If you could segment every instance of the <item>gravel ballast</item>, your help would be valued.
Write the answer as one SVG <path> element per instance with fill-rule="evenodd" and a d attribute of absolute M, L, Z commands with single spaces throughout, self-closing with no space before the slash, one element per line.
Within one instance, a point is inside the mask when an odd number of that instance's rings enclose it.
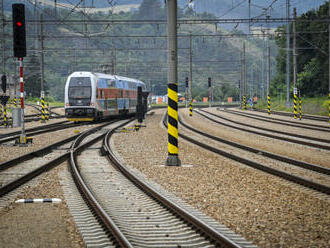
<path fill-rule="evenodd" d="M 167 156 L 167 131 L 160 123 L 165 110 L 155 110 L 155 115 L 148 115 L 146 125 L 137 132 L 117 133 L 114 137 L 114 144 L 128 166 L 133 166 L 148 177 L 196 208 L 225 225 L 260 247 L 330 247 L 330 200 L 317 198 L 313 193 L 277 178 L 247 167 L 231 160 L 221 157 L 189 143 L 179 138 L 179 156 L 184 166 L 180 167 L 164 167 Z M 26 247 L 85 247 L 82 239 L 77 230 L 66 204 L 58 178 L 58 172 L 65 169 L 66 163 L 41 176 L 37 183 L 33 186 L 28 187 L 16 198 L 32 198 L 55 197 L 64 200 L 59 204 L 31 204 L 27 205 L 11 204 L 7 208 L 0 210 L 0 247 L 20 247 L 22 243 L 27 242 Z M 291 153 L 287 146 L 294 150 L 294 156 L 301 159 L 314 161 L 323 152 L 315 149 L 317 155 L 306 155 L 307 149 L 294 149 L 296 145 L 291 145 L 284 146 L 284 142 L 273 141 L 263 138 L 254 139 L 247 135 L 235 134 L 235 131 L 218 127 L 227 135 L 237 140 L 239 135 L 244 144 L 255 145 L 261 148 L 271 146 L 273 152 L 280 152 L 289 156 Z M 81 131 L 89 127 L 86 126 L 73 129 L 68 129 L 51 134 L 43 134 L 35 137 L 33 145 L 25 148 L 0 146 L 0 162 L 5 161 L 54 142 L 59 139 L 76 134 L 76 129 Z M 192 125 L 202 125 L 207 129 L 215 129 L 215 126 L 195 115 L 189 121 L 188 110 L 180 111 L 180 115 Z M 317 161 L 320 165 L 325 165 L 329 159 L 324 158 Z M 41 123 L 27 123 L 27 128 Z M 1 128 L 0 133 L 5 130 Z"/>
<path fill-rule="evenodd" d="M 139 132 L 121 133 L 115 135 L 115 145 L 118 151 L 125 160 L 127 164 L 139 170 L 152 180 L 160 184 L 165 188 L 211 217 L 230 228 L 261 247 L 330 247 L 330 201 L 317 198 L 311 193 L 277 178 L 247 167 L 231 160 L 219 156 L 179 139 L 179 156 L 183 164 L 192 166 L 172 167 L 164 167 L 167 156 L 167 132 L 160 124 L 164 110 L 156 110 L 154 115 L 147 119 L 147 128 L 142 128 Z M 179 113 L 188 117 L 188 112 L 184 110 Z M 277 142 L 273 141 L 271 145 L 276 146 Z M 205 127 L 209 125 L 208 121 L 204 123 Z M 240 138 L 245 139 L 243 134 Z M 209 128 L 214 128 L 211 124 Z"/>

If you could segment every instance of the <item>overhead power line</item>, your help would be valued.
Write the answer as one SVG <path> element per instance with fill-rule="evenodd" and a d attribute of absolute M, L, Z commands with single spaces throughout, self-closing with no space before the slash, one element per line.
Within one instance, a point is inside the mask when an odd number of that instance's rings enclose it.
<path fill-rule="evenodd" d="M 247 23 L 251 22 L 251 19 L 247 18 L 232 18 L 228 19 L 179 19 L 177 24 L 228 24 Z M 87 25 L 88 24 L 102 25 L 105 24 L 148 24 L 167 24 L 167 20 L 98 20 L 90 19 L 85 21 Z M 294 18 L 254 18 L 253 21 L 255 23 L 285 23 L 289 21 L 294 21 Z M 42 23 L 52 25 L 64 24 L 62 23 L 80 25 L 84 20 L 67 20 L 63 21 L 59 20 L 43 20 Z M 308 23 L 313 22 L 328 23 L 330 22 L 329 18 L 312 18 L 308 19 L 295 19 L 296 22 Z M 39 23 L 39 21 L 33 20 L 27 20 L 26 23 L 32 24 Z M 5 23 L 12 23 L 12 20 L 6 20 Z"/>

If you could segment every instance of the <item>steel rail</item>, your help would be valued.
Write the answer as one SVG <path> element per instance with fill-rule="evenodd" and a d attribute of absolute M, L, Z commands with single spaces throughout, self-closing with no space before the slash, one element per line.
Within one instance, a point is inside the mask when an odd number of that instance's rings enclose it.
<path fill-rule="evenodd" d="M 31 136 L 38 135 L 43 133 L 52 132 L 77 126 L 85 125 L 83 124 L 79 124 L 69 123 L 66 125 L 62 125 L 68 121 L 64 121 L 66 122 L 60 122 L 60 124 L 50 124 L 50 126 L 43 126 L 35 128 L 28 129 L 26 133 L 27 135 Z M 14 132 L 7 134 L 2 135 L 4 136 L 0 136 L 0 144 L 15 140 L 15 139 L 19 138 L 19 130 L 18 132 Z"/>
<path fill-rule="evenodd" d="M 72 175 L 77 186 L 79 190 L 88 203 L 88 204 L 97 215 L 102 222 L 103 226 L 104 226 L 113 234 L 117 241 L 120 246 L 121 247 L 134 248 L 122 233 L 115 223 L 109 216 L 99 203 L 84 181 L 77 166 L 76 159 L 77 154 L 88 147 L 105 137 L 106 133 L 100 135 L 92 140 L 78 147 L 80 143 L 86 135 L 79 137 L 74 143 L 70 152 L 70 167 Z M 125 125 L 131 121 L 131 120 L 125 122 L 117 127 L 118 128 Z"/>
<path fill-rule="evenodd" d="M 48 162 L 38 168 L 11 182 L 0 188 L 0 197 L 1 197 L 19 187 L 25 183 L 29 181 L 43 173 L 50 170 L 51 169 L 60 164 L 66 160 L 70 159 L 70 152 L 67 152 Z M 42 154 L 43 150 L 44 149 L 40 149 L 40 150 L 32 152 L 32 153 L 26 155 L 26 158 L 24 155 L 22 160 L 27 160 L 32 158 L 39 153 L 40 154 Z M 8 161 L 8 163 L 6 166 L 6 162 L 2 164 L 3 166 L 8 168 L 13 166 L 21 162 L 19 158 L 17 158 L 12 161 Z M 94 132 L 92 131 L 97 130 L 105 126 L 110 124 L 108 123 L 97 127 L 96 127 L 83 133 Z M 65 142 L 70 142 L 72 138 L 68 138 Z M 78 139 L 81 135 L 83 134 L 79 135 L 78 134 Z"/>
<path fill-rule="evenodd" d="M 303 135 L 295 134 L 287 132 L 280 131 L 267 128 L 259 127 L 257 127 L 257 130 L 258 129 L 270 132 L 278 133 L 284 135 L 295 137 L 303 139 L 311 140 L 319 142 L 328 143 L 330 143 L 330 141 L 325 139 L 312 137 Z M 217 117 L 224 120 L 240 125 L 243 125 L 247 127 L 256 128 L 256 127 L 252 125 L 246 123 L 242 123 L 237 121 L 231 120 L 225 117 L 215 114 L 209 112 L 204 110 L 200 110 L 206 113 Z"/>
<path fill-rule="evenodd" d="M 330 187 L 317 183 L 313 182 L 297 176 L 295 176 L 285 172 L 271 168 L 260 163 L 229 153 L 214 147 L 212 147 L 199 141 L 181 133 L 180 132 L 179 136 L 199 146 L 204 148 L 217 154 L 233 160 L 239 162 L 243 164 L 259 170 L 270 174 L 287 180 L 301 185 L 306 187 L 328 195 L 330 195 Z"/>
<path fill-rule="evenodd" d="M 221 125 L 225 126 L 239 130 L 256 134 L 267 137 L 281 140 L 289 142 L 308 146 L 312 147 L 319 148 L 326 150 L 330 150 L 330 146 L 319 144 L 309 142 L 300 140 L 293 139 L 285 137 L 281 137 L 276 135 L 268 134 L 256 131 L 246 129 L 238 127 L 232 125 L 217 121 L 204 114 L 199 112 L 200 111 L 196 111 L 194 112 L 212 121 Z M 220 117 L 214 114 L 204 111 L 205 112 L 211 115 L 213 115 L 219 118 L 225 119 L 229 121 L 231 121 L 226 118 Z M 321 141 L 329 143 L 329 141 L 325 140 Z M 310 139 L 310 137 L 305 137 L 305 140 L 306 139 Z M 282 133 L 283 134 L 285 132 L 281 132 L 277 131 L 278 133 Z M 274 132 L 274 130 L 270 130 L 268 131 Z M 291 136 L 295 136 L 292 133 Z M 300 135 L 300 138 L 304 137 Z M 297 134 L 296 137 L 299 137 Z M 252 127 L 255 128 L 257 127 Z M 263 128 L 258 128 L 261 129 Z"/>
<path fill-rule="evenodd" d="M 317 121 L 322 121 L 327 122 L 328 120 L 328 118 L 327 117 L 319 116 L 307 115 L 305 114 L 304 113 L 303 118 Z M 277 115 L 288 116 L 293 117 L 293 113 L 282 112 L 276 111 L 271 111 L 271 113 Z M 258 109 L 253 109 L 253 111 L 261 112 L 266 113 L 268 112 L 266 110 Z"/>
<path fill-rule="evenodd" d="M 223 111 L 237 115 L 243 116 L 249 118 L 258 120 L 270 122 L 270 123 L 283 124 L 283 125 L 297 127 L 307 129 L 319 131 L 330 132 L 330 128 L 326 126 L 316 125 L 317 124 L 300 123 L 292 121 L 286 120 L 281 120 L 274 118 L 266 116 L 259 116 L 249 113 L 244 113 L 237 111 L 229 109 L 226 109 Z M 289 123 L 294 123 L 292 124 L 287 124 Z"/>
<path fill-rule="evenodd" d="M 328 168 L 298 160 L 268 152 L 264 150 L 260 150 L 249 146 L 247 146 L 227 140 L 216 136 L 205 133 L 194 128 L 185 123 L 180 119 L 179 121 L 181 125 L 188 129 L 192 131 L 200 134 L 216 141 L 221 142 L 228 145 L 247 151 L 266 157 L 283 162 L 299 167 L 305 169 L 317 172 L 322 174 L 329 175 L 330 175 L 330 169 Z"/>
<path fill-rule="evenodd" d="M 195 228 L 203 233 L 216 243 L 216 245 L 220 245 L 220 247 L 228 247 L 237 248 L 241 247 L 226 237 L 204 222 L 188 212 L 177 204 L 169 199 L 163 196 L 150 186 L 139 179 L 124 166 L 117 158 L 111 149 L 109 145 L 109 141 L 115 130 L 112 130 L 107 133 L 103 144 L 103 148 L 108 157 L 113 163 L 120 172 L 122 173 L 137 186 L 142 190 L 172 211 L 177 214 L 181 217 L 187 222 L 192 224 Z"/>

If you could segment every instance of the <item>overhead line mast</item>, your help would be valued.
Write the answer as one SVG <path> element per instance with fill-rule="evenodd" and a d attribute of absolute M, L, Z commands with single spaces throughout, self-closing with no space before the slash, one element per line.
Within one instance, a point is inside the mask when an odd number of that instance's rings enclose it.
<path fill-rule="evenodd" d="M 290 23 L 288 20 L 286 27 L 286 83 L 287 87 L 286 102 L 287 106 L 289 106 L 290 102 Z M 290 16 L 290 0 L 286 0 L 286 14 L 287 20 Z"/>

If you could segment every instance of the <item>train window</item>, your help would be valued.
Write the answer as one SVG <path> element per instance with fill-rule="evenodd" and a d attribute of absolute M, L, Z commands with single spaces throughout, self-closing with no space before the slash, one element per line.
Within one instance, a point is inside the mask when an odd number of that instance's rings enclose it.
<path fill-rule="evenodd" d="M 90 98 L 91 96 L 91 89 L 90 85 L 89 87 L 84 86 L 80 87 L 75 86 L 73 87 L 70 86 L 68 90 L 68 94 L 69 98 L 76 98 L 80 99 L 85 98 Z"/>
<path fill-rule="evenodd" d="M 121 80 L 117 80 L 119 81 L 116 81 L 116 87 L 119 88 L 123 88 L 123 84 Z"/>
<path fill-rule="evenodd" d="M 100 78 L 98 81 L 98 88 L 107 88 L 108 86 L 106 80 L 107 79 Z"/>
<path fill-rule="evenodd" d="M 70 81 L 69 83 L 70 87 L 79 86 L 91 86 L 91 81 L 90 77 L 71 77 Z"/>
<path fill-rule="evenodd" d="M 114 80 L 108 79 L 105 81 L 107 82 L 107 86 L 110 88 L 112 88 L 116 87 L 116 82 Z"/>
<path fill-rule="evenodd" d="M 123 88 L 125 89 L 129 89 L 129 85 L 127 81 L 123 81 Z"/>

